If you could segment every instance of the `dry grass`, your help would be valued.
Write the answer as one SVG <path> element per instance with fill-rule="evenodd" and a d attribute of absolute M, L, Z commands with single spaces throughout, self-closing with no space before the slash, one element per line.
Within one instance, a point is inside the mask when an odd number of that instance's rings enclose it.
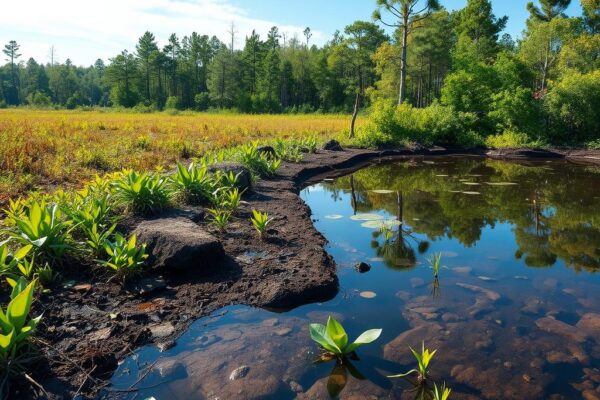
<path fill-rule="evenodd" d="M 76 185 L 95 175 L 124 168 L 144 169 L 169 168 L 178 160 L 198 156 L 209 150 L 231 146 L 249 141 L 312 135 L 325 137 L 337 135 L 348 128 L 350 117 L 334 115 L 257 115 L 186 113 L 178 115 L 156 114 L 139 114 L 119 112 L 43 111 L 14 109 L 0 111 L 0 206 L 9 199 L 32 191 Z"/>

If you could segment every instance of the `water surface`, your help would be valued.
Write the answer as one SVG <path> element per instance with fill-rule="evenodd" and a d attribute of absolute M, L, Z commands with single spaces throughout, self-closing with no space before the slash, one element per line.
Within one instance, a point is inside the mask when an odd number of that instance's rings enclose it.
<path fill-rule="evenodd" d="M 375 165 L 349 175 L 306 188 L 300 195 L 312 209 L 316 227 L 330 242 L 327 249 L 337 262 L 341 289 L 336 298 L 326 303 L 307 305 L 282 314 L 243 306 L 229 307 L 195 322 L 174 348 L 161 353 L 154 347 L 145 347 L 123 363 L 113 377 L 113 388 L 143 388 L 138 392 L 121 392 L 123 398 L 189 399 L 274 398 L 328 399 L 332 389 L 341 390 L 340 398 L 416 398 L 411 381 L 389 379 L 384 376 L 404 372 L 415 366 L 407 346 L 419 347 L 423 340 L 428 348 L 438 350 L 431 367 L 433 380 L 453 387 L 453 398 L 522 399 L 600 397 L 600 281 L 597 272 L 600 268 L 600 168 L 575 165 L 560 161 L 516 163 L 470 158 L 448 157 Z M 351 362 L 358 373 L 329 363 L 313 364 L 320 351 L 309 339 L 308 322 L 324 322 L 329 314 L 338 318 L 353 338 L 368 328 L 384 328 L 377 343 L 358 349 L 359 360 Z M 428 265 L 429 256 L 441 253 L 443 268 L 437 281 Z M 361 274 L 353 268 L 361 260 L 373 266 L 369 272 Z"/>

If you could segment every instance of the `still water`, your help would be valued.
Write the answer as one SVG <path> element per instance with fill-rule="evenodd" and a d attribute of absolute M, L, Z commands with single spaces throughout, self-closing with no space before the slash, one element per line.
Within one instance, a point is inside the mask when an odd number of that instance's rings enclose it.
<path fill-rule="evenodd" d="M 104 393 L 105 397 L 173 399 L 235 399 L 239 398 L 328 399 L 332 393 L 346 399 L 383 398 L 413 399 L 421 393 L 411 380 L 385 378 L 389 375 L 405 372 L 416 366 L 408 346 L 438 349 L 430 367 L 433 381 L 453 388 L 451 399 L 563 399 L 600 397 L 600 232 L 600 168 L 575 165 L 560 161 L 516 163 L 470 158 L 447 157 L 369 166 L 355 173 L 306 188 L 300 195 L 312 210 L 316 228 L 330 241 L 327 249 L 337 262 L 341 288 L 336 298 L 326 303 L 307 305 L 283 314 L 241 306 L 231 306 L 195 322 L 174 348 L 161 353 L 154 347 L 144 347 L 122 364 L 112 379 L 113 388 L 144 388 L 138 392 Z M 359 360 L 352 361 L 352 368 L 341 368 L 334 363 L 312 363 L 320 352 L 307 333 L 309 322 L 325 322 L 329 314 L 343 323 L 352 340 L 366 328 L 384 328 L 378 342 L 358 349 Z M 442 253 L 442 268 L 436 281 L 427 261 L 435 253 Z M 353 265 L 364 261 L 371 265 L 371 271 L 360 274 Z"/>

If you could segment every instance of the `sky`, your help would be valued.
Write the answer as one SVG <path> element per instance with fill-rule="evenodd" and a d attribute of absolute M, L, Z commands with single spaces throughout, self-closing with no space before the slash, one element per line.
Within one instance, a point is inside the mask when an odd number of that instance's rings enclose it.
<path fill-rule="evenodd" d="M 237 38 L 235 47 L 242 48 L 245 36 L 255 29 L 263 38 L 271 26 L 276 26 L 289 37 L 296 35 L 301 38 L 304 27 L 310 27 L 313 34 L 310 42 L 321 46 L 331 38 L 333 33 L 356 20 L 369 20 L 375 7 L 375 0 L 102 0 L 21 0 L 4 2 L 0 15 L 0 44 L 4 45 L 10 40 L 16 40 L 21 46 L 21 61 L 33 57 L 39 62 L 49 62 L 49 47 L 55 47 L 55 60 L 62 62 L 68 57 L 75 65 L 91 65 L 98 57 L 106 61 L 124 49 L 133 51 L 138 38 L 147 30 L 154 33 L 160 45 L 164 45 L 169 35 L 174 32 L 181 37 L 195 31 L 201 34 L 215 35 L 224 41 L 229 42 L 229 30 L 233 21 Z M 505 31 L 516 39 L 525 27 L 527 0 L 492 0 L 494 13 L 498 16 L 508 15 L 509 20 Z M 441 4 L 450 10 L 460 9 L 466 4 L 466 0 L 440 0 Z M 573 0 L 567 15 L 580 15 L 579 0 Z"/>

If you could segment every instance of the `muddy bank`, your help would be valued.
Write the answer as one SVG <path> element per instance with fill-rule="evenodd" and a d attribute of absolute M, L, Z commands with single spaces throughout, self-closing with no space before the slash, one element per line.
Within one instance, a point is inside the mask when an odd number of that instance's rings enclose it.
<path fill-rule="evenodd" d="M 74 262 L 71 270 L 64 273 L 62 285 L 42 297 L 35 309 L 45 313 L 39 328 L 40 348 L 44 357 L 33 376 L 53 398 L 71 398 L 78 394 L 90 398 L 107 382 L 119 361 L 139 346 L 154 342 L 167 349 L 193 320 L 229 304 L 245 304 L 276 309 L 292 308 L 306 303 L 325 301 L 334 297 L 339 289 L 334 262 L 324 250 L 325 239 L 313 226 L 309 209 L 298 196 L 299 190 L 309 182 L 349 172 L 370 163 L 390 159 L 409 159 L 413 157 L 459 154 L 511 159 L 552 158 L 568 158 L 573 156 L 557 152 L 536 156 L 519 150 L 508 152 L 465 151 L 436 148 L 415 151 L 407 150 L 374 151 L 351 149 L 343 151 L 321 151 L 296 164 L 284 163 L 275 179 L 258 181 L 236 215 L 226 234 L 220 235 L 213 233 L 205 237 L 205 250 L 198 249 L 202 262 L 166 275 L 163 270 L 152 271 L 123 289 L 114 284 L 106 284 L 107 277 L 92 274 L 89 267 L 81 267 Z M 187 237 L 183 232 L 190 227 L 205 226 L 202 210 L 188 210 L 164 216 L 164 223 L 175 223 L 175 235 Z M 262 241 L 258 240 L 249 219 L 253 208 L 267 212 L 274 218 L 268 237 Z M 24 398 L 46 397 L 40 388 L 20 388 L 18 395 Z M 576 153 L 576 160 L 594 163 L 600 162 L 600 152 Z"/>

